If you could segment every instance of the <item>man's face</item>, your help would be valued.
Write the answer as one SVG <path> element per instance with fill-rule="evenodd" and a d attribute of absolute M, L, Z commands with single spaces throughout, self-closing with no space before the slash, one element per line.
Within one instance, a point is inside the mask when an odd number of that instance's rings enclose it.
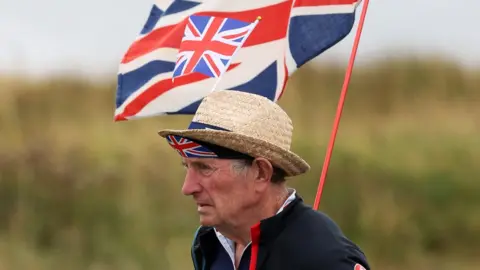
<path fill-rule="evenodd" d="M 242 216 L 255 206 L 259 196 L 255 191 L 255 184 L 254 177 L 249 169 L 241 170 L 235 167 L 236 163 L 231 160 L 204 158 L 186 158 L 181 160 L 186 168 L 186 175 L 182 191 L 183 195 L 192 195 L 197 205 L 201 225 L 208 226 L 220 226 L 224 225 L 233 226 L 237 225 L 241 222 Z"/>

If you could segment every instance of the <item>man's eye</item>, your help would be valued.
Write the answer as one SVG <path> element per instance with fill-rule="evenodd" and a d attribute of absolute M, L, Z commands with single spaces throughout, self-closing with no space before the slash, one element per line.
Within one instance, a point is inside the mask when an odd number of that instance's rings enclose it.
<path fill-rule="evenodd" d="M 210 170 L 213 169 L 209 166 L 204 164 L 200 164 L 199 167 L 199 169 L 204 170 Z"/>
<path fill-rule="evenodd" d="M 198 168 L 199 172 L 204 175 L 207 176 L 213 173 L 215 170 L 214 168 L 208 165 L 203 164 L 199 164 L 197 168 Z"/>

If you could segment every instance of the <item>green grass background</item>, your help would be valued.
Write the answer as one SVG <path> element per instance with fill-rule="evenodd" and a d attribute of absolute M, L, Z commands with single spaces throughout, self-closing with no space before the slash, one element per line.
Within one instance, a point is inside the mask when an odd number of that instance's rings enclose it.
<path fill-rule="evenodd" d="M 86 269 L 90 270 L 191 269 L 189 247 L 198 221 L 192 199 L 180 195 L 183 173 L 178 156 L 156 134 L 156 130 L 167 127 L 182 128 L 188 124 L 190 116 L 157 117 L 126 122 L 113 123 L 115 80 L 91 81 L 66 76 L 39 80 L 20 78 L 1 78 L 0 84 L 0 270 Z M 415 269 L 476 269 L 480 262 L 480 70 L 463 68 L 447 61 L 414 58 L 405 60 L 391 59 L 355 67 L 320 207 L 337 221 L 347 235 L 364 249 L 373 268 L 386 270 Z M 280 103 L 291 116 L 295 125 L 293 150 L 301 154 L 313 167 L 305 176 L 289 180 L 309 204 L 313 204 L 345 71 L 344 67 L 327 65 L 316 67 L 309 65 L 304 67 L 293 76 Z"/>

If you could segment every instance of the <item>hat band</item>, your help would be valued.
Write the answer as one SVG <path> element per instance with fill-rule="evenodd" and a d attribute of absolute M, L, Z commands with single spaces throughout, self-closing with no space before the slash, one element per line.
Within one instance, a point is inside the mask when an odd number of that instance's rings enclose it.
<path fill-rule="evenodd" d="M 167 135 L 166 138 L 170 146 L 176 150 L 182 157 L 195 158 L 210 158 L 233 159 L 251 159 L 252 157 L 248 155 L 238 152 L 228 148 L 213 144 L 189 138 L 177 135 Z M 188 128 L 190 130 L 196 129 L 199 130 L 212 130 L 229 131 L 227 129 L 212 125 L 202 123 L 198 122 L 191 122 Z"/>
<path fill-rule="evenodd" d="M 191 157 L 206 158 L 204 157 L 213 158 L 217 158 L 218 156 L 217 154 L 208 148 L 196 142 L 184 137 L 176 135 L 167 135 L 166 138 L 170 146 L 176 150 L 182 157 Z"/>
<path fill-rule="evenodd" d="M 212 125 L 206 124 L 200 122 L 196 122 L 192 121 L 189 126 L 188 129 L 208 129 L 224 131 L 230 131 L 230 130 L 220 127 Z"/>
<path fill-rule="evenodd" d="M 220 146 L 213 144 L 208 143 L 195 140 L 185 137 L 177 135 L 167 135 L 166 139 L 171 147 L 175 149 L 182 157 L 195 158 L 210 158 L 233 159 L 252 159 L 252 157 L 248 155 Z"/>

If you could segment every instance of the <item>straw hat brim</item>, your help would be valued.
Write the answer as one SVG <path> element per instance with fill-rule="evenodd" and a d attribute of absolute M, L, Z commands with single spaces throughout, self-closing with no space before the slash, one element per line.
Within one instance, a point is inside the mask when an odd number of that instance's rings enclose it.
<path fill-rule="evenodd" d="M 287 176 L 294 176 L 302 174 L 308 171 L 310 167 L 308 163 L 296 154 L 291 151 L 283 149 L 277 146 L 262 140 L 245 135 L 227 131 L 204 129 L 174 130 L 169 129 L 158 131 L 158 134 L 164 138 L 169 135 L 175 135 L 184 137 L 213 144 L 255 157 L 263 157 L 269 160 L 275 166 L 284 170 Z"/>

